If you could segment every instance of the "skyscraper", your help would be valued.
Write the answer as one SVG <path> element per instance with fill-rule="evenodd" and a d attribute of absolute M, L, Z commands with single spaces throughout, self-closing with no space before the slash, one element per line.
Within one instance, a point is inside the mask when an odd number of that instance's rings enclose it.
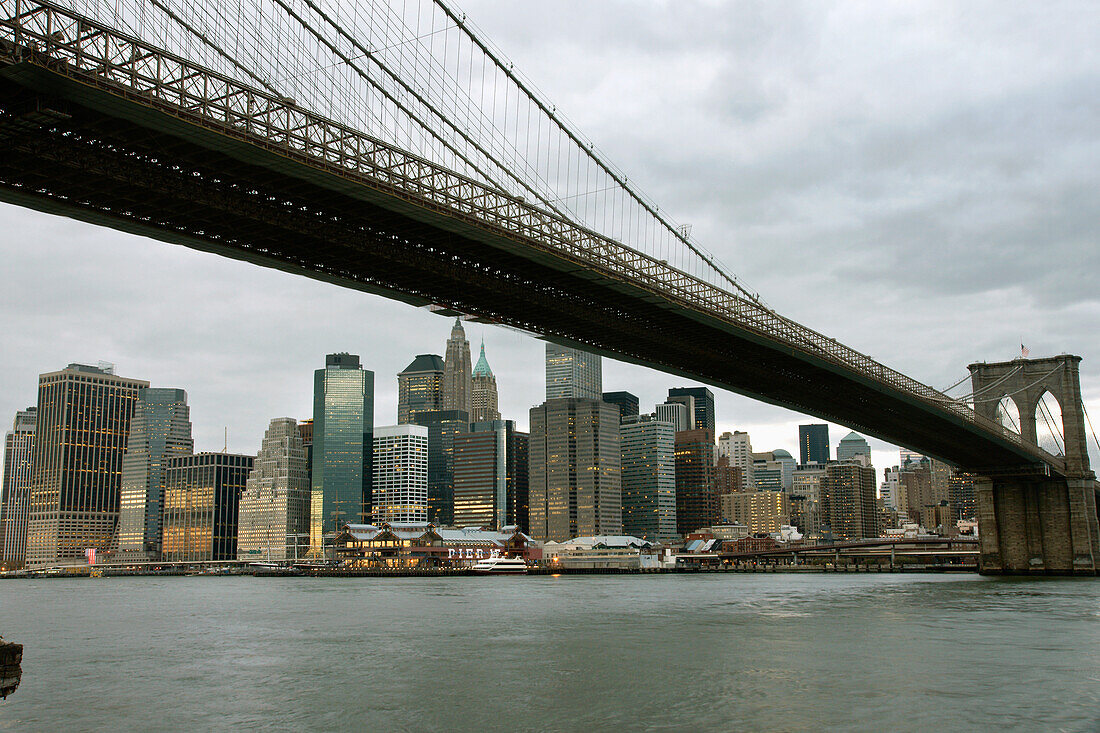
<path fill-rule="evenodd" d="M 841 440 L 837 447 L 836 457 L 838 461 L 860 460 L 864 462 L 864 465 L 871 465 L 872 461 L 871 454 L 871 449 L 868 442 L 861 436 L 851 431 L 846 437 Z"/>
<path fill-rule="evenodd" d="M 639 398 L 631 393 L 624 391 L 617 391 L 615 392 L 606 392 L 602 393 L 602 398 L 604 402 L 615 405 L 619 408 L 621 421 L 629 417 L 639 415 Z"/>
<path fill-rule="evenodd" d="M 820 514 L 821 525 L 828 525 L 836 539 L 854 540 L 879 537 L 879 518 L 876 499 L 875 472 L 874 468 L 852 461 L 841 463 L 830 463 L 825 468 L 825 473 L 821 483 Z"/>
<path fill-rule="evenodd" d="M 427 520 L 438 525 L 451 525 L 454 520 L 454 442 L 457 435 L 468 432 L 470 423 L 468 413 L 461 410 L 437 410 L 433 411 L 414 412 L 411 417 L 411 423 L 428 428 L 427 477 Z"/>
<path fill-rule="evenodd" d="M 526 533 L 528 528 L 529 483 L 528 464 L 529 435 L 515 430 L 514 421 L 473 422 L 468 433 L 456 435 L 454 449 L 454 523 L 458 526 L 478 526 L 499 530 L 506 526 L 515 525 Z"/>
<path fill-rule="evenodd" d="M 32 473 L 36 418 L 36 407 L 30 407 L 16 413 L 12 430 L 5 434 L 2 491 L 0 495 L 0 567 L 7 569 L 21 568 L 25 562 L 27 530 Z"/>
<path fill-rule="evenodd" d="M 546 348 L 546 400 L 570 398 L 600 400 L 602 396 L 602 364 L 599 356 L 578 349 L 547 343 Z"/>
<path fill-rule="evenodd" d="M 162 557 L 167 562 L 202 562 L 236 560 L 239 500 L 254 462 L 253 456 L 212 452 L 170 458 L 167 462 L 165 482 Z"/>
<path fill-rule="evenodd" d="M 311 491 L 307 456 L 301 428 L 294 418 L 284 417 L 271 420 L 248 478 L 239 505 L 237 556 L 240 560 L 282 561 L 298 559 L 308 552 Z"/>
<path fill-rule="evenodd" d="M 434 410 L 443 409 L 444 360 L 436 354 L 420 354 L 398 375 L 398 424 L 408 424 L 411 420 L 411 413 L 417 411 Z"/>
<path fill-rule="evenodd" d="M 122 460 L 119 527 L 119 549 L 122 560 L 154 560 L 160 558 L 161 548 L 163 504 L 166 465 L 170 458 L 193 453 L 192 426 L 189 417 L 186 392 L 182 389 L 144 388 L 138 390 L 126 452 Z"/>
<path fill-rule="evenodd" d="M 470 348 L 460 319 L 456 318 L 450 337 L 446 344 L 444 371 L 442 410 L 460 410 L 468 414 L 471 410 L 472 378 Z"/>
<path fill-rule="evenodd" d="M 498 398 L 496 378 L 488 364 L 485 353 L 484 341 L 481 345 L 479 358 L 472 372 L 471 410 L 470 419 L 472 423 L 499 420 L 501 416 L 498 407 Z"/>
<path fill-rule="evenodd" d="M 827 424 L 809 424 L 799 426 L 800 464 L 806 464 L 812 462 L 822 464 L 828 463 L 830 459 L 830 449 Z"/>
<path fill-rule="evenodd" d="M 668 390 L 668 397 L 669 401 L 686 396 L 693 397 L 693 426 L 688 429 L 699 430 L 709 430 L 712 436 L 716 435 L 715 408 L 714 396 L 709 388 L 700 386 L 696 387 L 686 387 L 672 388 Z"/>
<path fill-rule="evenodd" d="M 620 432 L 618 408 L 597 399 L 551 399 L 530 410 L 530 533 L 535 539 L 561 541 L 575 537 L 622 533 Z"/>
<path fill-rule="evenodd" d="M 682 405 L 684 409 L 682 413 L 684 417 L 682 427 L 677 425 L 677 431 L 696 430 L 695 401 L 695 396 L 686 394 L 681 394 L 674 396 L 669 396 L 666 401 L 661 407 L 667 407 L 673 405 Z"/>
<path fill-rule="evenodd" d="M 374 435 L 373 522 L 428 522 L 428 485 L 429 437 L 428 427 L 413 424 L 377 428 Z"/>
<path fill-rule="evenodd" d="M 310 535 L 311 553 L 318 556 L 324 553 L 325 540 L 346 523 L 360 523 L 371 516 L 374 391 L 374 372 L 361 368 L 359 356 L 345 353 L 327 355 L 325 368 L 315 371 L 313 446 Z"/>
<path fill-rule="evenodd" d="M 692 429 L 693 423 L 693 399 L 689 396 L 683 399 L 687 401 L 669 401 L 655 406 L 655 414 L 658 419 L 672 424 L 676 432 L 680 432 Z"/>
<path fill-rule="evenodd" d="M 718 441 L 718 457 L 727 457 L 731 466 L 740 469 L 742 484 L 741 491 L 755 490 L 755 483 L 753 453 L 749 433 L 735 430 L 733 433 L 727 432 L 723 433 Z"/>
<path fill-rule="evenodd" d="M 624 417 L 621 425 L 622 517 L 624 534 L 631 535 L 657 542 L 670 542 L 677 539 L 675 430 L 671 423 L 659 420 L 653 415 L 635 415 Z"/>
<path fill-rule="evenodd" d="M 123 457 L 129 437 L 130 423 L 139 389 L 149 387 L 148 382 L 116 376 L 109 368 L 72 364 L 62 370 L 40 375 L 39 382 L 34 463 L 28 524 L 26 565 L 30 568 L 85 563 L 86 550 L 107 551 L 117 530 Z"/>
<path fill-rule="evenodd" d="M 709 430 L 690 430 L 675 433 L 675 467 L 677 532 L 683 536 L 719 522 L 718 486 L 713 435 Z"/>

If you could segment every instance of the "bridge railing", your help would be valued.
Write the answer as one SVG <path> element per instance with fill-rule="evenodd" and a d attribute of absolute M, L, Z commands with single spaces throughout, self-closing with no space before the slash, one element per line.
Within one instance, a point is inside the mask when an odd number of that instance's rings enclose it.
<path fill-rule="evenodd" d="M 994 435 L 1041 460 L 1054 464 L 1059 460 L 946 395 L 751 300 L 728 291 L 557 215 L 298 106 L 294 101 L 261 90 L 191 62 L 47 0 L 0 0 L 0 57 L 35 64 L 233 138 L 261 147 L 488 231 L 573 260 L 610 277 L 627 281 L 684 307 L 727 321 L 740 329 L 800 351 L 902 393 Z"/>

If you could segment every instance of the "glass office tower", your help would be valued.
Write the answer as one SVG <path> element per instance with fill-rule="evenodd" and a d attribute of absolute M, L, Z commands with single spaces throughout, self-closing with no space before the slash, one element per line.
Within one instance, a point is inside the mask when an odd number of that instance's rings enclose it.
<path fill-rule="evenodd" d="M 374 372 L 362 369 L 358 355 L 340 353 L 327 355 L 325 368 L 315 371 L 315 380 L 310 521 L 310 552 L 320 557 L 324 551 L 326 539 L 345 524 L 368 521 L 371 515 L 374 394 Z"/>
<path fill-rule="evenodd" d="M 600 356 L 576 349 L 547 342 L 545 353 L 546 399 L 572 398 L 600 400 L 602 396 L 602 365 Z"/>
<path fill-rule="evenodd" d="M 0 499 L 0 568 L 7 569 L 22 568 L 26 552 L 26 539 L 36 420 L 36 406 L 16 413 L 13 429 L 5 435 L 2 495 Z"/>
<path fill-rule="evenodd" d="M 138 391 L 126 452 L 122 460 L 119 536 L 119 550 L 126 555 L 127 560 L 159 559 L 161 550 L 163 499 L 167 461 L 173 457 L 192 454 L 193 450 L 192 430 L 186 392 L 181 389 L 145 388 Z"/>
<path fill-rule="evenodd" d="M 435 410 L 441 409 L 443 404 L 444 362 L 441 356 L 433 354 L 420 354 L 398 376 L 398 424 L 407 424 L 411 422 L 411 414 L 416 411 Z"/>
<path fill-rule="evenodd" d="M 830 461 L 829 433 L 827 424 L 799 425 L 800 463 L 805 464 L 812 463 L 825 464 Z"/>
<path fill-rule="evenodd" d="M 32 569 L 61 565 L 86 564 L 90 549 L 100 553 L 110 550 L 116 538 L 119 516 L 122 462 L 128 441 L 131 419 L 139 390 L 149 386 L 149 382 L 116 376 L 112 367 L 71 364 L 62 370 L 39 375 L 36 430 L 27 535 L 26 566 Z"/>

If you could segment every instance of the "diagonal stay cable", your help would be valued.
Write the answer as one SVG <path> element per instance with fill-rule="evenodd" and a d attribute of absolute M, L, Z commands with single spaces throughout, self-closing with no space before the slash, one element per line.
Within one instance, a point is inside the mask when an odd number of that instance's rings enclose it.
<path fill-rule="evenodd" d="M 670 232 L 674 238 L 686 246 L 732 286 L 753 302 L 760 303 L 760 297 L 745 287 L 716 261 L 693 243 L 625 180 L 598 156 L 593 151 L 592 147 L 580 139 L 555 111 L 550 109 L 514 71 L 511 65 L 507 64 L 474 33 L 463 17 L 459 17 L 443 0 L 433 0 L 443 11 L 498 67 L 567 137 L 592 160 L 623 190 L 639 205 Z"/>
<path fill-rule="evenodd" d="M 385 64 L 374 52 L 367 48 L 353 35 L 349 33 L 312 0 L 301 0 L 360 53 L 360 58 L 367 58 L 443 123 L 523 188 L 535 196 L 554 212 L 567 219 L 572 220 L 540 192 L 532 188 L 502 162 L 453 122 L 447 116 Z M 340 51 L 287 5 L 286 0 L 273 0 L 278 4 L 347 64 L 353 68 L 373 86 L 380 91 L 406 114 L 502 192 L 507 192 L 506 188 L 437 133 L 431 125 L 410 110 L 354 63 L 354 59 Z"/>
<path fill-rule="evenodd" d="M 238 61 L 210 39 L 207 34 L 202 33 L 164 4 L 161 0 L 147 0 L 175 22 L 234 66 L 274 95 L 281 97 L 281 93 L 265 80 L 257 75 Z"/>

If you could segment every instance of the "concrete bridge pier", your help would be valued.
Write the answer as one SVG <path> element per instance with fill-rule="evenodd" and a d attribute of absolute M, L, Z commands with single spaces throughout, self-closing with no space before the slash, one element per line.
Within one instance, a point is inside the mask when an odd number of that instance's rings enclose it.
<path fill-rule="evenodd" d="M 975 470 L 981 555 L 980 570 L 985 574 L 1097 575 L 1100 568 L 1100 522 L 1097 511 L 1098 485 L 1089 465 L 1078 370 L 1080 357 L 1065 355 L 1043 359 L 1017 359 L 1010 362 L 970 365 L 976 412 L 997 421 L 997 407 L 1006 399 L 1015 403 L 1019 413 L 1019 432 L 1026 441 L 1036 443 L 1038 404 L 1048 391 L 1058 402 L 1062 412 L 1064 472 L 1043 464 Z"/>

